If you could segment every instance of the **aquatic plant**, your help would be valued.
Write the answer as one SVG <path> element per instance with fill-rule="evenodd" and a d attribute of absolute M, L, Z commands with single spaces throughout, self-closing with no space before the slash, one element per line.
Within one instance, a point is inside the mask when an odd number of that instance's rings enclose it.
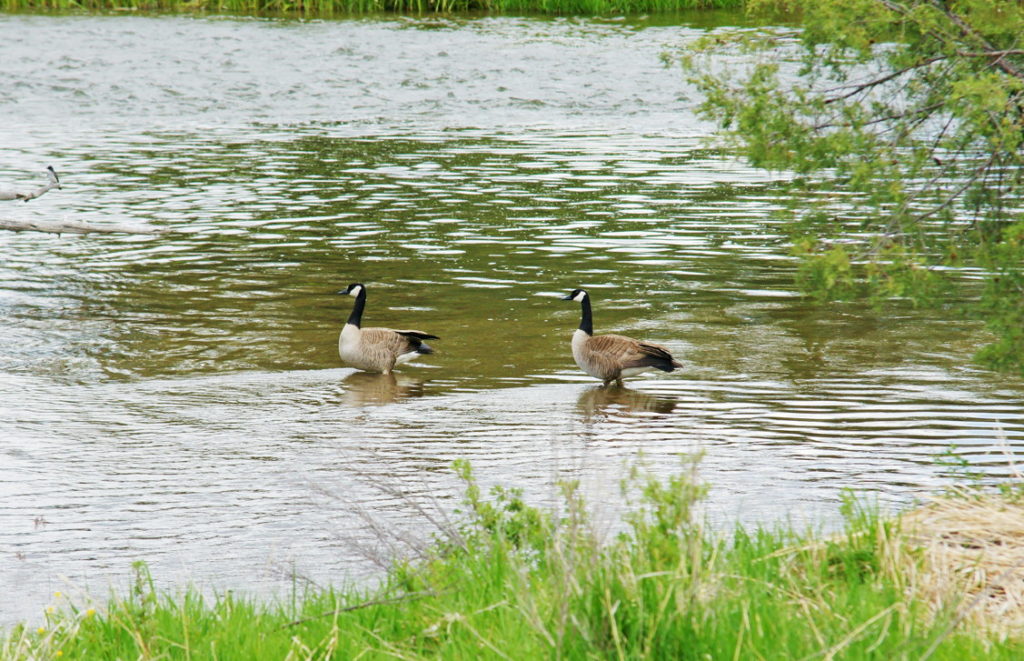
<path fill-rule="evenodd" d="M 485 498 L 467 462 L 455 465 L 466 491 L 460 519 L 438 526 L 436 540 L 415 559 L 396 558 L 381 588 L 312 591 L 286 604 L 264 604 L 229 594 L 208 600 L 194 590 L 175 595 L 157 593 L 145 565 L 137 565 L 129 594 L 87 609 L 60 598 L 40 627 L 17 626 L 0 637 L 0 657 L 7 659 L 70 658 L 264 659 L 391 658 L 407 659 L 646 658 L 1018 659 L 1024 651 L 1020 596 L 1024 591 L 1018 554 L 1024 518 L 1019 492 L 982 496 L 973 491 L 942 497 L 908 518 L 887 518 L 851 496 L 845 502 L 846 532 L 825 537 L 780 529 L 737 530 L 730 538 L 708 532 L 695 512 L 705 490 L 692 467 L 662 482 L 638 467 L 625 482 L 623 494 L 629 507 L 620 533 L 607 540 L 597 533 L 575 483 L 563 483 L 561 507 L 551 511 L 528 506 L 521 491 L 497 487 Z M 986 551 L 1002 548 L 995 560 L 1016 566 L 986 569 Z"/>

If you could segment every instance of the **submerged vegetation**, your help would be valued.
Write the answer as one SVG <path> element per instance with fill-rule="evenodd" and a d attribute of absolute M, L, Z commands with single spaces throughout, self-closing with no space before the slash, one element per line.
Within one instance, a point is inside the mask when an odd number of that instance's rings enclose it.
<path fill-rule="evenodd" d="M 435 13 L 476 12 L 500 14 L 591 15 L 664 13 L 695 9 L 738 8 L 743 6 L 743 0 L 0 0 L 2 11 L 88 11 L 92 12 L 115 11 L 142 11 L 184 13 L 285 14 L 313 17 L 328 17 L 336 15 L 382 13 L 428 14 Z"/>
<path fill-rule="evenodd" d="M 704 490 L 691 469 L 662 482 L 636 470 L 623 488 L 630 506 L 621 534 L 601 540 L 573 483 L 563 485 L 563 500 L 556 513 L 526 505 L 519 491 L 497 488 L 486 499 L 465 462 L 455 466 L 466 484 L 465 508 L 456 522 L 436 516 L 437 537 L 414 558 L 395 561 L 379 591 L 320 591 L 288 604 L 266 605 L 229 595 L 210 600 L 193 591 L 179 596 L 159 595 L 143 565 L 129 594 L 100 607 L 59 603 L 47 611 L 45 625 L 16 627 L 0 638 L 0 657 L 7 659 L 159 658 L 164 659 L 422 659 L 658 658 L 673 659 L 1018 659 L 1024 654 L 1021 562 L 1004 554 L 1020 546 L 1024 508 L 1019 492 L 983 496 L 967 493 L 935 500 L 916 517 L 885 518 L 851 500 L 846 503 L 847 527 L 843 534 L 826 537 L 767 530 L 737 531 L 729 541 L 707 531 L 694 513 Z M 988 569 L 987 560 L 994 557 L 1009 567 Z"/>

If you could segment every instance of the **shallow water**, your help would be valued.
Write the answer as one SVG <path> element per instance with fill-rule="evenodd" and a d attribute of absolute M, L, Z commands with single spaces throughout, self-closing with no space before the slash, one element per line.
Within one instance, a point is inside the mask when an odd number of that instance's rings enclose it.
<path fill-rule="evenodd" d="M 28 204 L 5 203 L 4 217 L 147 222 L 171 232 L 153 236 L 0 234 L 0 589 L 23 598 L 0 605 L 0 621 L 36 616 L 55 590 L 105 595 L 108 584 L 125 585 L 132 560 L 147 560 L 160 583 L 286 595 L 294 573 L 325 585 L 374 575 L 352 532 L 368 517 L 426 534 L 410 498 L 453 504 L 452 459 L 470 458 L 482 482 L 523 486 L 541 502 L 553 500 L 557 477 L 579 477 L 592 500 L 614 515 L 623 468 L 642 451 L 656 473 L 678 471 L 680 452 L 704 451 L 701 474 L 712 486 L 707 515 L 715 522 L 835 522 L 841 490 L 849 487 L 898 506 L 949 479 L 933 459 L 951 445 L 992 478 L 1008 475 L 1007 458 L 1024 447 L 1023 383 L 973 367 L 969 356 L 989 339 L 980 326 L 945 312 L 876 310 L 852 304 L 818 305 L 796 296 L 784 233 L 772 216 L 787 193 L 771 177 L 710 151 L 680 73 L 659 63 L 661 53 L 697 36 L 704 26 L 519 19 L 302 22 L 223 19 L 0 16 L 0 57 L 7 83 L 0 88 L 0 182 L 36 185 L 46 164 L 54 164 L 66 186 Z M 591 289 L 597 328 L 661 341 L 686 364 L 680 372 L 631 380 L 627 390 L 604 391 L 574 368 L 567 344 L 580 310 L 556 298 L 578 285 Z M 389 378 L 355 373 L 339 364 L 336 336 L 353 300 L 334 293 L 355 280 L 369 285 L 366 324 L 421 328 L 440 336 L 435 354 Z"/>

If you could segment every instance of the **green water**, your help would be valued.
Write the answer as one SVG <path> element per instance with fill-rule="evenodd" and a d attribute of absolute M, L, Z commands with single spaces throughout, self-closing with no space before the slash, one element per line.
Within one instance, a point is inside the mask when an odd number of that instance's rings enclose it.
<path fill-rule="evenodd" d="M 246 370 L 316 369 L 337 366 L 336 336 L 353 300 L 334 294 L 350 282 L 365 282 L 370 292 L 365 324 L 426 329 L 442 338 L 423 375 L 448 387 L 492 387 L 502 383 L 528 383 L 566 366 L 566 338 L 578 324 L 579 306 L 554 299 L 578 285 L 593 289 L 598 327 L 643 335 L 683 351 L 694 344 L 707 347 L 698 319 L 744 322 L 741 305 L 760 305 L 751 315 L 770 314 L 780 300 L 793 300 L 789 260 L 771 251 L 779 239 L 770 223 L 741 220 L 725 225 L 725 214 L 764 213 L 772 186 L 707 186 L 677 198 L 676 187 L 700 171 L 701 151 L 680 156 L 662 140 L 651 139 L 624 155 L 609 137 L 542 134 L 528 142 L 452 136 L 433 139 L 300 137 L 292 141 L 238 145 L 200 144 L 187 160 L 176 151 L 124 155 L 128 162 L 106 168 L 113 195 L 170 199 L 192 187 L 178 222 L 162 223 L 175 233 L 158 237 L 85 240 L 102 254 L 86 258 L 94 275 L 69 292 L 68 322 L 85 315 L 126 320 L 106 327 L 102 348 L 90 338 L 78 348 L 105 375 L 140 377 Z M 259 151 L 264 164 L 222 155 Z M 150 200 L 155 225 L 166 211 L 162 202 Z M 744 264 L 735 257 L 746 252 L 755 258 Z"/>

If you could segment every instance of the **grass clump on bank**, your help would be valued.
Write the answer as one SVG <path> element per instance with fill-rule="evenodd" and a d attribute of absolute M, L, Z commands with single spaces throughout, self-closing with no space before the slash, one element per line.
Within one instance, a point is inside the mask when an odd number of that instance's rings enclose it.
<path fill-rule="evenodd" d="M 939 500 L 906 519 L 884 518 L 848 502 L 846 532 L 829 538 L 802 536 L 790 531 L 738 531 L 727 541 L 705 530 L 692 511 L 705 490 L 689 471 L 661 482 L 637 470 L 628 482 L 631 506 L 623 532 L 603 542 L 593 529 L 574 484 L 563 485 L 563 504 L 557 513 L 530 507 L 516 490 L 496 489 L 485 499 L 465 462 L 455 465 L 467 487 L 462 521 L 451 524 L 439 517 L 437 539 L 415 559 L 396 562 L 379 591 L 322 591 L 288 605 L 266 605 L 231 596 L 208 600 L 193 592 L 178 596 L 158 595 L 142 566 L 130 595 L 89 611 L 66 604 L 48 615 L 43 628 L 20 627 L 6 633 L 0 643 L 0 659 L 379 659 L 759 659 L 1024 659 L 1019 597 L 1024 591 L 1020 564 L 990 573 L 981 572 L 987 553 L 1024 529 L 1024 502 L 1020 497 L 964 496 Z M 960 548 L 959 564 L 950 570 L 940 546 Z M 943 527 L 974 530 L 959 542 Z M 927 530 L 944 516 L 954 523 Z M 980 534 L 992 518 L 1002 522 Z"/>
<path fill-rule="evenodd" d="M 667 13 L 698 9 L 737 9 L 743 7 L 745 0 L 0 0 L 0 8 L 7 12 L 40 11 L 73 12 L 142 11 L 164 13 L 214 13 L 276 15 L 284 14 L 311 17 L 324 17 L 380 13 L 423 14 L 470 12 L 501 14 L 585 15 Z"/>

